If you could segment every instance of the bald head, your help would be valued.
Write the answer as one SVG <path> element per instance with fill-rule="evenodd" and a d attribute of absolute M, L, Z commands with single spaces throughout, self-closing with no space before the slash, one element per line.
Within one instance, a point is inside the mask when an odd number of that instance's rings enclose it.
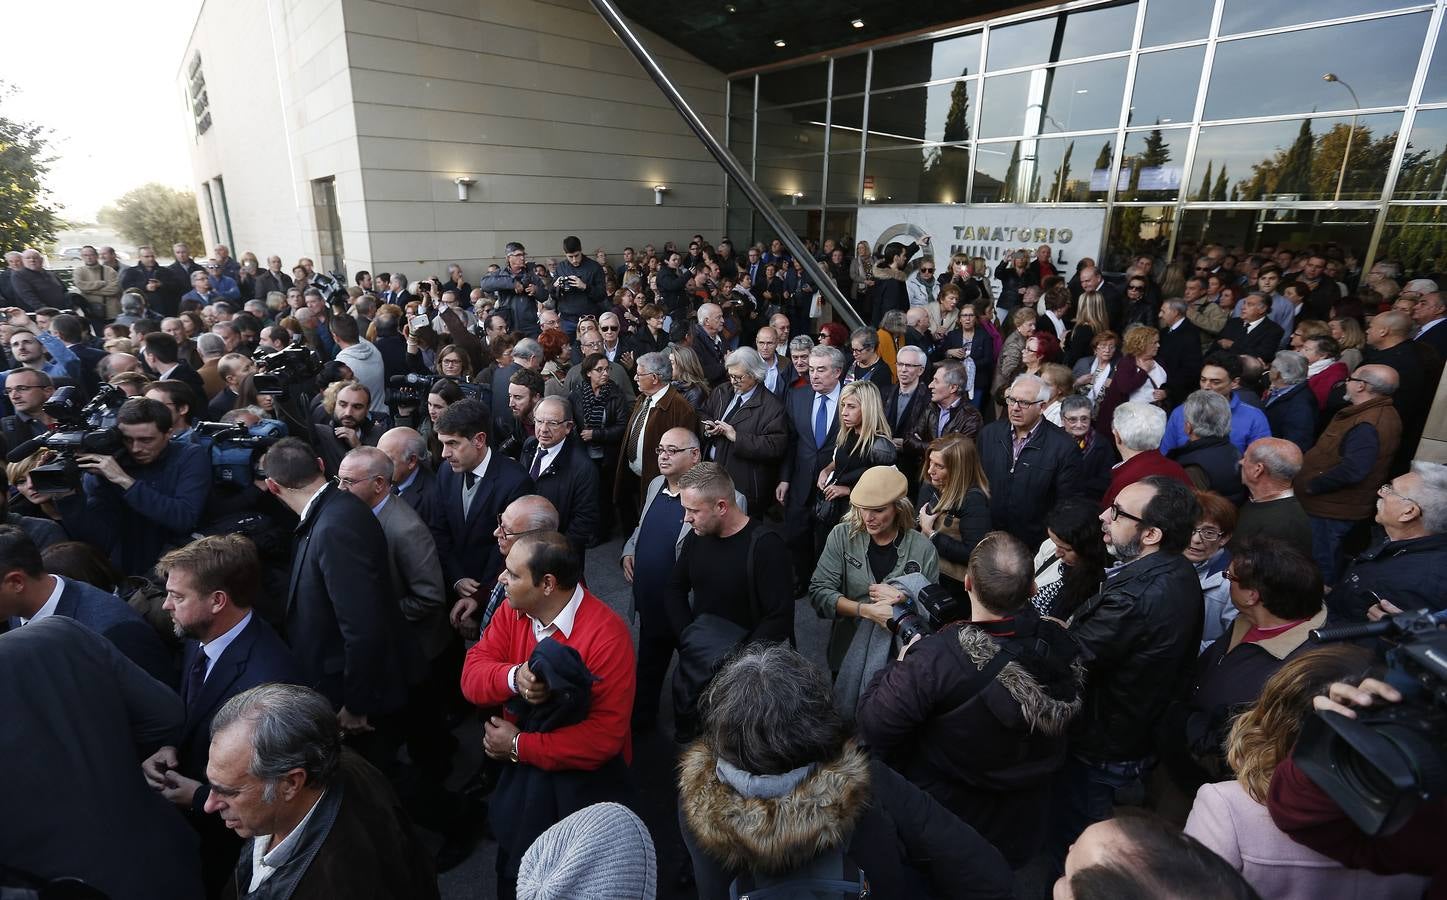
<path fill-rule="evenodd" d="M 501 525 L 494 534 L 500 549 L 505 556 L 519 538 L 528 533 L 558 531 L 560 518 L 557 510 L 548 499 L 539 495 L 526 495 L 515 500 L 506 507 L 501 515 Z"/>
<path fill-rule="evenodd" d="M 1291 441 L 1279 438 L 1268 437 L 1257 439 L 1248 446 L 1242 465 L 1242 480 L 1255 496 L 1278 492 L 1289 486 L 1303 465 L 1303 454 L 1299 447 Z"/>
<path fill-rule="evenodd" d="M 1347 382 L 1346 389 L 1348 399 L 1354 403 L 1361 403 L 1378 396 L 1390 397 L 1395 392 L 1399 384 L 1399 376 L 1396 369 L 1385 365 L 1373 364 L 1358 367 Z"/>
<path fill-rule="evenodd" d="M 698 449 L 701 445 L 697 436 L 691 429 L 679 427 L 671 429 L 664 433 L 660 439 L 662 444 L 669 446 Z"/>
<path fill-rule="evenodd" d="M 409 427 L 402 426 L 393 428 L 384 433 L 379 440 L 376 448 L 382 452 L 391 460 L 393 467 L 392 482 L 397 485 L 401 485 L 416 472 L 427 454 L 426 441 L 418 431 Z"/>

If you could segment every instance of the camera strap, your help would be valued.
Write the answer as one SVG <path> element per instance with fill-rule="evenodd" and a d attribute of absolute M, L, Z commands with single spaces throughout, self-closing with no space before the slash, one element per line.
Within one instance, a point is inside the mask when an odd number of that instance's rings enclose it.
<path fill-rule="evenodd" d="M 1013 643 L 997 643 L 997 652 L 989 662 L 972 676 L 966 678 L 937 700 L 933 707 L 936 712 L 943 712 L 959 707 L 986 689 L 996 678 L 1006 665 L 1015 660 L 1019 654 L 1019 648 Z"/>

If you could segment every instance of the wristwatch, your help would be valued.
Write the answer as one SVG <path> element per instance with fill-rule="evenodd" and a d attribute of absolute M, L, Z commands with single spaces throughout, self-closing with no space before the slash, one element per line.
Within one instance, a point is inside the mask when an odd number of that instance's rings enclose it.
<path fill-rule="evenodd" d="M 519 734 L 515 734 L 511 741 L 510 753 L 509 758 L 512 763 L 519 763 L 518 748 L 518 740 L 520 736 L 520 732 Z"/>

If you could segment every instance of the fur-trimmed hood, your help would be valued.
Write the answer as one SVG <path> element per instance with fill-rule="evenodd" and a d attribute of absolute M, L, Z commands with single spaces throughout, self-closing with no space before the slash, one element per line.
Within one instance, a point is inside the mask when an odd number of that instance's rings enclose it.
<path fill-rule="evenodd" d="M 851 740 L 837 759 L 818 765 L 789 792 L 775 798 L 745 797 L 720 780 L 717 770 L 718 757 L 701 740 L 688 748 L 681 757 L 679 786 L 682 816 L 698 847 L 728 870 L 776 874 L 795 870 L 822 853 L 845 844 L 870 803 L 870 773 L 868 755 Z"/>
<path fill-rule="evenodd" d="M 898 280 L 902 282 L 906 280 L 907 274 L 902 270 L 898 270 L 889 265 L 876 263 L 873 267 L 872 272 L 873 277 L 877 280 L 890 279 Z"/>
<path fill-rule="evenodd" d="M 1069 662 L 1069 676 L 1061 672 L 1052 685 L 1044 685 L 1028 668 L 1035 668 L 1028 659 L 1011 661 L 1005 665 L 995 679 L 1019 706 L 1019 715 L 1029 728 L 1050 736 L 1062 736 L 1071 721 L 1083 708 L 1085 668 L 1078 654 Z M 976 667 L 983 669 L 1001 649 L 995 638 L 979 628 L 966 626 L 959 629 L 958 638 L 961 649 Z"/>

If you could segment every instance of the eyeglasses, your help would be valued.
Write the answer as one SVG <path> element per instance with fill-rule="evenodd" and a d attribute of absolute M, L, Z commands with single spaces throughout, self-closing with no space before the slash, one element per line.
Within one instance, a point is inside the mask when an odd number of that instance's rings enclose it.
<path fill-rule="evenodd" d="M 1143 285 L 1132 284 L 1127 287 L 1127 291 L 1143 291 L 1146 287 Z"/>
<path fill-rule="evenodd" d="M 1214 542 L 1220 540 L 1224 533 L 1221 530 L 1208 526 L 1194 528 L 1192 532 L 1193 536 L 1197 535 L 1207 542 Z"/>
<path fill-rule="evenodd" d="M 497 523 L 496 530 L 502 533 L 505 538 L 514 539 L 546 530 L 547 529 L 537 528 L 515 532 L 511 532 L 507 530 L 503 523 L 503 517 L 501 513 L 497 517 Z"/>
<path fill-rule="evenodd" d="M 1378 494 L 1384 494 L 1394 496 L 1400 499 L 1420 507 L 1420 503 L 1414 499 L 1395 490 L 1389 482 L 1380 486 L 1378 490 Z"/>
<path fill-rule="evenodd" d="M 615 332 L 619 330 L 619 326 L 615 325 L 600 325 L 599 330 L 603 332 Z"/>
<path fill-rule="evenodd" d="M 936 270 L 932 268 L 928 269 L 920 269 L 921 274 L 929 275 L 934 274 Z"/>
<path fill-rule="evenodd" d="M 1365 384 L 1369 383 L 1363 379 L 1354 376 L 1350 376 L 1343 380 L 1346 382 L 1356 382 Z"/>
<path fill-rule="evenodd" d="M 1124 518 L 1139 523 L 1143 521 L 1141 517 L 1127 512 L 1120 507 L 1118 503 L 1113 503 L 1109 508 L 1112 521 Z"/>
<path fill-rule="evenodd" d="M 362 479 L 352 479 L 339 476 L 333 476 L 332 481 L 339 489 L 347 490 L 353 485 L 362 483 L 377 478 L 381 478 L 384 476 L 372 476 Z"/>
<path fill-rule="evenodd" d="M 572 424 L 561 420 L 552 420 L 534 419 L 534 424 L 535 428 L 546 428 L 551 429 L 560 427 L 566 424 Z"/>
<path fill-rule="evenodd" d="M 1012 397 L 1005 397 L 1006 405 L 1012 408 L 1021 409 L 1036 405 L 1043 401 L 1037 400 L 1029 400 Z"/>
<path fill-rule="evenodd" d="M 674 447 L 661 445 L 654 450 L 659 457 L 672 456 L 691 451 L 697 450 L 699 448 L 687 447 Z"/>

